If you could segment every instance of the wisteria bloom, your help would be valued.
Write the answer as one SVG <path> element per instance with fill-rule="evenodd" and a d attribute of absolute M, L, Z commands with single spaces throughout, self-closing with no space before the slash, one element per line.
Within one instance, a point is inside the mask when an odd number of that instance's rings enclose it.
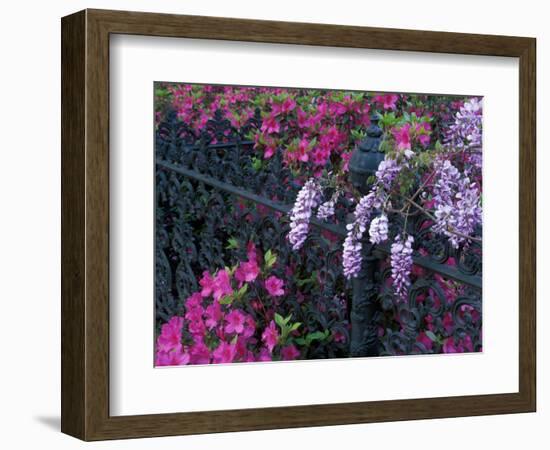
<path fill-rule="evenodd" d="M 384 189 L 389 190 L 391 187 L 395 179 L 398 175 L 402 169 L 402 166 L 398 164 L 396 160 L 387 157 L 382 161 L 381 161 L 375 174 L 377 181 Z"/>
<path fill-rule="evenodd" d="M 285 283 L 280 279 L 275 276 L 271 276 L 266 279 L 265 283 L 265 287 L 269 294 L 270 295 L 275 297 L 279 296 L 283 296 L 285 293 L 283 288 Z"/>
<path fill-rule="evenodd" d="M 317 211 L 317 218 L 321 220 L 325 220 L 330 217 L 332 217 L 335 213 L 335 203 L 332 199 L 320 205 Z"/>
<path fill-rule="evenodd" d="M 447 129 L 445 142 L 447 147 L 451 150 L 467 150 L 470 163 L 479 170 L 481 170 L 482 164 L 481 150 L 482 142 L 482 117 L 483 103 L 481 99 L 476 98 L 472 98 L 464 103 L 455 117 L 455 122 Z"/>
<path fill-rule="evenodd" d="M 346 226 L 348 232 L 343 245 L 343 272 L 347 279 L 357 276 L 361 268 L 362 254 L 362 245 L 361 241 L 371 216 L 373 207 L 376 201 L 376 195 L 371 192 L 361 198 L 354 211 L 354 222 Z"/>
<path fill-rule="evenodd" d="M 391 265 L 392 275 L 395 292 L 398 297 L 403 298 L 406 296 L 407 290 L 410 285 L 410 273 L 412 268 L 413 262 L 412 256 L 413 252 L 412 245 L 415 239 L 410 235 L 403 239 L 401 235 L 398 235 L 391 247 Z"/>
<path fill-rule="evenodd" d="M 388 239 L 388 218 L 386 214 L 381 214 L 381 215 L 373 219 L 370 224 L 369 233 L 371 243 L 376 244 L 380 244 Z"/>
<path fill-rule="evenodd" d="M 476 183 L 471 183 L 469 177 L 462 175 L 447 159 L 436 164 L 437 177 L 433 191 L 433 198 L 436 222 L 433 227 L 434 231 L 448 236 L 451 244 L 456 248 L 462 243 L 467 242 L 467 237 L 472 235 L 477 225 L 482 224 L 481 194 Z"/>
<path fill-rule="evenodd" d="M 321 198 L 321 188 L 315 179 L 311 178 L 304 185 L 299 192 L 295 203 L 290 213 L 290 231 L 287 238 L 292 245 L 293 250 L 297 250 L 301 248 L 307 237 L 312 211 L 320 202 Z"/>

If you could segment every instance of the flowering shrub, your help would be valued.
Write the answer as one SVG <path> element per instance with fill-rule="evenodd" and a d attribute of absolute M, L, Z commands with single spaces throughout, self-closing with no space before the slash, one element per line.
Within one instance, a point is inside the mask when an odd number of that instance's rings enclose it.
<path fill-rule="evenodd" d="M 413 124 L 406 123 L 401 127 L 392 127 L 398 147 L 408 146 L 411 139 L 416 140 L 426 147 L 430 143 L 433 133 L 429 119 L 434 118 L 449 120 L 461 103 L 450 101 L 446 98 L 403 94 L 386 94 L 306 89 L 293 89 L 258 87 L 246 87 L 160 83 L 156 91 L 156 122 L 160 122 L 166 109 L 174 109 L 179 119 L 194 129 L 199 131 L 205 128 L 218 110 L 237 129 L 242 127 L 254 116 L 256 108 L 260 113 L 262 120 L 261 128 L 251 130 L 248 136 L 255 143 L 254 147 L 258 155 L 265 160 L 272 158 L 278 151 L 282 152 L 285 164 L 292 168 L 296 175 L 320 176 L 324 168 L 335 174 L 346 171 L 352 148 L 364 135 L 364 131 L 370 123 L 369 113 L 374 109 L 384 111 L 384 124 L 393 125 L 401 119 L 395 114 L 404 107 L 421 120 Z M 468 133 L 467 127 L 462 127 L 462 133 Z"/>
<path fill-rule="evenodd" d="M 314 340 L 330 342 L 335 339 L 341 341 L 343 336 L 336 334 L 331 334 L 329 330 L 308 332 L 305 326 L 291 314 L 284 316 L 280 314 L 284 309 L 281 305 L 287 293 L 284 281 L 271 273 L 271 269 L 277 264 L 277 256 L 269 250 L 262 256 L 252 242 L 248 244 L 246 260 L 231 268 L 224 268 L 213 274 L 205 271 L 199 282 L 202 289 L 185 299 L 185 312 L 183 316 L 175 316 L 162 326 L 156 342 L 156 366 L 282 360 L 293 360 L 306 356 L 310 345 Z"/>

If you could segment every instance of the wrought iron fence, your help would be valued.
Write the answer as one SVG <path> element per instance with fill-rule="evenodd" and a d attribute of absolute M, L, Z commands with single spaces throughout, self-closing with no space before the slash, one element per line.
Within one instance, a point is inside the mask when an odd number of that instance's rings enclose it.
<path fill-rule="evenodd" d="M 313 346 L 308 357 L 316 358 L 422 353 L 431 351 L 417 336 L 428 326 L 434 330 L 444 330 L 449 316 L 456 325 L 453 331 L 454 340 L 471 339 L 473 351 L 481 349 L 481 245 L 474 243 L 459 250 L 452 248 L 444 237 L 435 234 L 421 217 L 409 218 L 406 229 L 415 237 L 415 276 L 406 301 L 396 302 L 393 294 L 388 260 L 389 246 L 364 244 L 364 266 L 358 277 L 349 282 L 343 276 L 341 266 L 341 243 L 345 236 L 350 203 L 340 195 L 334 219 L 327 223 L 312 219 L 313 229 L 301 251 L 293 251 L 285 238 L 289 229 L 288 214 L 300 188 L 283 162 L 281 150 L 268 160 L 258 160 L 253 150 L 253 142 L 246 138 L 250 131 L 261 126 L 261 118 L 258 112 L 242 129 L 236 129 L 219 111 L 200 132 L 179 121 L 174 112 L 168 112 L 156 130 L 156 263 L 155 286 L 156 317 L 158 326 L 174 314 L 183 313 L 183 300 L 199 289 L 197 280 L 204 271 L 233 265 L 246 257 L 246 243 L 253 240 L 266 249 L 277 249 L 278 263 L 274 274 L 284 279 L 289 292 L 307 293 L 308 302 L 300 301 L 299 295 L 290 296 L 281 307 L 304 318 L 304 326 L 311 330 L 329 329 L 343 337 L 338 343 Z M 446 300 L 445 283 L 451 284 L 458 294 L 452 302 Z M 297 268 L 290 278 L 283 271 L 288 265 Z M 226 248 L 229 238 L 240 242 L 235 248 Z M 314 272 L 318 282 L 308 282 Z"/>

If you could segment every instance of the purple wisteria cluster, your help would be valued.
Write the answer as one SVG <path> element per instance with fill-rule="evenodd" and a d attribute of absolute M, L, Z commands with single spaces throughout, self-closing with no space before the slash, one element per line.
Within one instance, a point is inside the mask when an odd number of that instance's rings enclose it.
<path fill-rule="evenodd" d="M 293 250 L 297 250 L 301 248 L 307 237 L 311 217 L 313 209 L 318 206 L 321 200 L 321 186 L 315 179 L 310 178 L 303 186 L 298 194 L 296 201 L 290 213 L 290 231 L 287 238 L 292 245 Z"/>
<path fill-rule="evenodd" d="M 379 216 L 373 219 L 370 224 L 369 233 L 371 243 L 375 244 L 379 244 L 387 240 L 389 231 L 388 224 L 388 219 L 387 215 L 383 213 Z"/>
<path fill-rule="evenodd" d="M 412 256 L 413 252 L 412 245 L 414 242 L 414 238 L 408 235 L 404 240 L 401 235 L 398 235 L 391 247 L 391 264 L 392 276 L 394 284 L 394 287 L 397 297 L 404 298 L 410 285 L 410 280 L 409 275 L 411 271 L 413 262 Z"/>
<path fill-rule="evenodd" d="M 482 123 L 483 101 L 477 98 L 471 98 L 469 101 L 465 102 L 456 115 L 454 123 L 450 125 L 445 140 L 446 146 L 453 151 L 462 150 L 467 151 L 470 164 L 477 169 L 481 170 L 482 164 L 482 156 L 481 152 L 482 142 Z"/>
<path fill-rule="evenodd" d="M 437 177 L 433 190 L 433 196 L 436 222 L 433 227 L 434 231 L 446 235 L 454 248 L 458 248 L 459 244 L 468 242 L 468 236 L 472 235 L 476 226 L 482 223 L 481 194 L 477 183 L 472 183 L 468 177 L 460 174 L 459 170 L 448 160 L 437 161 L 435 165 Z"/>
<path fill-rule="evenodd" d="M 320 205 L 317 211 L 317 218 L 321 220 L 325 220 L 331 217 L 335 214 L 335 201 L 334 199 L 330 199 Z"/>
<path fill-rule="evenodd" d="M 376 183 L 374 187 L 375 188 L 381 187 L 386 190 L 390 190 L 395 179 L 402 169 L 403 165 L 398 163 L 395 159 L 393 159 L 386 157 L 379 165 L 377 170 L 375 174 L 376 176 Z"/>
<path fill-rule="evenodd" d="M 362 238 L 371 216 L 373 207 L 377 201 L 376 195 L 371 192 L 361 198 L 356 207 L 354 213 L 354 221 L 346 226 L 348 232 L 343 245 L 343 272 L 347 279 L 357 276 L 361 268 L 362 254 L 361 256 L 362 246 Z"/>
<path fill-rule="evenodd" d="M 343 262 L 344 274 L 348 279 L 357 276 L 361 268 L 361 255 L 363 234 L 370 222 L 369 235 L 372 243 L 380 244 L 389 238 L 388 217 L 384 212 L 370 221 L 376 210 L 381 210 L 389 195 L 388 191 L 391 189 L 392 185 L 402 169 L 408 165 L 406 159 L 400 163 L 393 159 L 386 157 L 379 165 L 378 169 L 375 174 L 376 180 L 369 193 L 361 198 L 355 210 L 354 215 L 355 219 L 353 223 L 347 225 L 348 233 L 344 242 Z"/>
<path fill-rule="evenodd" d="M 454 149 L 471 148 L 479 148 L 482 144 L 482 100 L 472 97 L 469 101 L 465 102 L 456 114 L 454 123 L 450 125 L 447 134 L 447 144 Z"/>

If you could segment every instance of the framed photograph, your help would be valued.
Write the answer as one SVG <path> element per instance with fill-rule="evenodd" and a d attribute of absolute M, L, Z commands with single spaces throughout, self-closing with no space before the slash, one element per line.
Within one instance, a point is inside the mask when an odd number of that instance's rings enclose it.
<path fill-rule="evenodd" d="M 481 35 L 97 10 L 87 10 L 62 18 L 62 431 L 85 440 L 128 438 L 527 412 L 536 409 L 535 222 L 535 78 L 536 42 L 533 38 Z"/>

